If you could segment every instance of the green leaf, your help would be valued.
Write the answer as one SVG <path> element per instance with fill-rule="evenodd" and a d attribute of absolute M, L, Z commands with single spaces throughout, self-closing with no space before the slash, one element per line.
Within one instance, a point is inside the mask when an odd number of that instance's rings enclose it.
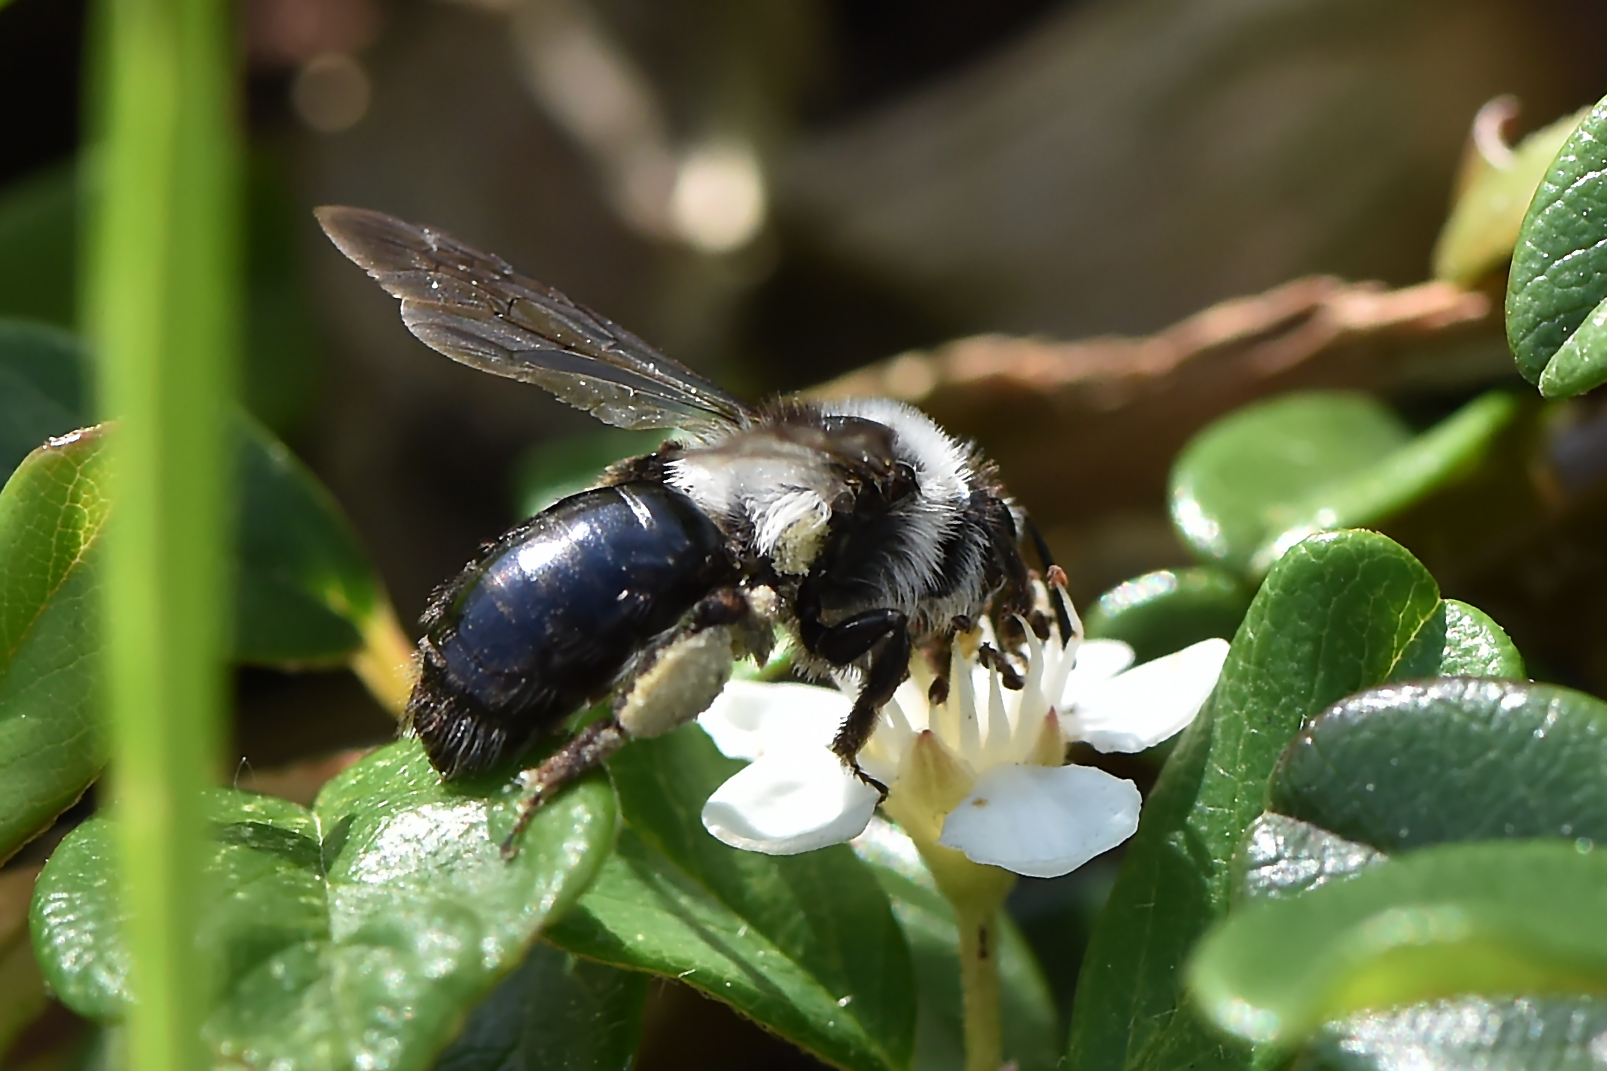
<path fill-rule="evenodd" d="M 1264 572 L 1286 548 L 1312 532 L 1342 527 L 1359 527 L 1385 520 L 1473 469 L 1499 434 L 1518 415 L 1519 403 L 1513 395 L 1492 391 L 1463 406 L 1460 410 L 1372 465 L 1335 484 L 1315 489 L 1289 507 L 1294 520 L 1258 551 L 1251 565 L 1256 576 Z"/>
<path fill-rule="evenodd" d="M 1252 1041 L 1289 1043 L 1308 1035 L 1323 1022 L 1359 1011 L 1462 994 L 1491 995 L 1604 992 L 1607 984 L 1607 856 L 1567 840 L 1442 845 L 1414 852 L 1298 897 L 1261 902 L 1231 916 L 1203 940 L 1188 968 L 1188 983 L 1200 1006 L 1215 1026 Z"/>
<path fill-rule="evenodd" d="M 269 664 L 330 663 L 344 661 L 361 645 L 363 629 L 385 602 L 380 583 L 348 521 L 328 491 L 272 433 L 242 414 L 239 421 L 238 517 L 236 535 L 236 630 L 233 655 L 239 661 Z"/>
<path fill-rule="evenodd" d="M 103 430 L 91 429 L 55 440 L 28 456 L 0 492 L 0 859 L 8 857 L 70 806 L 98 774 L 106 759 L 97 717 L 97 689 L 100 672 L 99 581 L 102 535 L 109 510 Z"/>
<path fill-rule="evenodd" d="M 1437 241 L 1433 256 L 1433 277 L 1470 287 L 1501 266 L 1513 253 L 1527 209 L 1558 151 L 1589 110 L 1582 109 L 1529 134 L 1513 149 L 1511 159 L 1498 168 L 1478 157 L 1482 165 L 1459 197 Z"/>
<path fill-rule="evenodd" d="M 1547 397 L 1568 397 L 1607 382 L 1607 307 L 1603 307 L 1607 294 L 1607 99 L 1595 105 L 1558 151 L 1524 218 L 1509 275 L 1506 303 L 1506 333 L 1520 372 Z"/>
<path fill-rule="evenodd" d="M 1486 394 L 1416 438 L 1387 408 L 1365 395 L 1331 392 L 1287 396 L 1239 410 L 1205 429 L 1183 451 L 1172 470 L 1172 517 L 1187 546 L 1204 561 L 1214 561 L 1246 576 L 1260 576 L 1290 546 L 1316 531 L 1373 524 L 1391 516 L 1468 469 L 1517 412 L 1517 400 L 1500 393 Z"/>
<path fill-rule="evenodd" d="M 1596 700 L 1560 689 L 1555 712 L 1548 712 L 1537 685 L 1445 680 L 1418 686 L 1389 686 L 1345 699 L 1315 719 L 1287 748 L 1268 782 L 1271 805 L 1289 813 L 1264 813 L 1249 829 L 1234 862 L 1237 899 L 1294 895 L 1383 859 L 1383 850 L 1482 836 L 1572 835 L 1574 806 L 1595 791 L 1563 801 L 1554 790 L 1547 821 L 1525 787 L 1506 779 L 1505 747 L 1540 752 L 1517 765 L 1531 774 L 1534 783 L 1558 787 L 1555 750 L 1581 734 L 1594 741 L 1593 717 L 1570 716 L 1580 706 L 1603 708 Z M 1421 663 L 1426 643 L 1443 644 L 1438 674 L 1514 675 L 1522 663 L 1504 632 L 1480 611 L 1453 600 L 1442 602 L 1444 624 L 1431 617 L 1405 657 Z M 1563 733 L 1534 737 L 1537 718 L 1568 718 Z M 1529 710 L 1510 723 L 1490 708 L 1493 701 Z M 1495 782 L 1475 782 L 1472 767 L 1500 770 Z M 1423 824 L 1422 809 L 1434 809 L 1442 821 Z M 1435 737 L 1442 721 L 1453 725 L 1446 737 Z M 1417 718 L 1425 706 L 1435 707 L 1437 717 Z M 1412 831 L 1411 844 L 1400 843 L 1399 829 Z M 1367 842 L 1347 840 L 1334 829 Z"/>
<path fill-rule="evenodd" d="M 79 345 L 72 335 L 46 324 L 15 320 L 0 320 L 0 475 L 9 475 L 27 454 L 47 440 L 81 427 L 84 407 Z"/>
<path fill-rule="evenodd" d="M 1088 637 L 1121 640 L 1134 648 L 1136 662 L 1143 663 L 1211 637 L 1231 638 L 1242 620 L 1253 593 L 1233 575 L 1216 567 L 1158 570 L 1127 581 L 1101 595 L 1084 617 Z"/>
<path fill-rule="evenodd" d="M 1381 460 L 1410 440 L 1410 429 L 1386 407 L 1366 395 L 1329 392 L 1290 395 L 1242 408 L 1205 428 L 1186 446 L 1173 465 L 1170 494 L 1172 517 L 1186 545 L 1204 562 L 1220 562 L 1238 574 L 1247 573 L 1257 550 L 1300 518 L 1292 507 L 1319 487 L 1340 482 Z"/>
<path fill-rule="evenodd" d="M 627 830 L 594 887 L 548 937 L 559 946 L 589 959 L 675 978 L 726 1003 L 828 1062 L 856 1069 L 907 1068 L 911 1062 L 916 1018 L 915 981 L 905 940 L 877 878 L 845 845 L 788 857 L 772 857 L 725 847 L 703 830 L 699 814 L 707 797 L 742 764 L 722 757 L 699 727 L 691 725 L 667 736 L 633 743 L 609 763 Z"/>
<path fill-rule="evenodd" d="M 634 1065 L 648 985 L 646 975 L 622 971 L 575 957 L 544 943 L 537 943 L 520 966 L 470 1016 L 460 1035 L 439 1059 L 432 1071 L 625 1071 Z"/>
<path fill-rule="evenodd" d="M 1236 905 L 1247 900 L 1290 897 L 1353 875 L 1387 857 L 1383 853 L 1367 845 L 1349 841 L 1315 825 L 1281 814 L 1265 813 L 1251 824 L 1233 861 L 1235 881 L 1233 900 Z"/>
<path fill-rule="evenodd" d="M 1607 381 L 1607 297 L 1584 318 L 1575 331 L 1557 351 L 1540 377 L 1539 386 L 1541 394 L 1548 398 L 1566 398 L 1587 392 Z"/>
<path fill-rule="evenodd" d="M 918 1004 L 914 1066 L 922 1071 L 957 1071 L 965 1066 L 960 981 L 959 936 L 952 907 L 940 892 L 911 840 L 893 824 L 876 817 L 869 828 L 853 844 L 856 853 L 870 866 L 891 901 L 895 917 L 903 929 L 914 962 Z M 1008 915 L 1001 913 L 999 923 L 999 965 L 1004 1058 L 1023 1071 L 1049 1070 L 1060 1066 L 1059 1034 L 1052 994 L 1027 942 Z"/>
<path fill-rule="evenodd" d="M 1607 999 L 1589 996 L 1533 996 L 1517 998 L 1457 997 L 1378 1013 L 1353 1016 L 1324 1028 L 1304 1050 L 1298 1067 L 1303 1071 L 1390 1071 L 1404 1067 L 1420 1071 L 1596 1071 L 1601 1067 L 1600 1040 L 1607 1031 Z"/>
<path fill-rule="evenodd" d="M 1143 811 L 1141 822 L 1086 957 L 1073 1016 L 1069 1065 L 1082 1069 L 1164 1067 L 1192 1052 L 1208 1066 L 1244 1066 L 1245 1054 L 1218 1045 L 1179 1003 L 1178 970 L 1194 940 L 1229 906 L 1233 881 L 1232 858 L 1247 827 L 1262 813 L 1266 781 L 1286 743 L 1305 721 L 1344 696 L 1384 681 L 1430 675 L 1440 662 L 1441 651 L 1412 653 L 1415 636 L 1440 615 L 1441 604 L 1432 577 L 1400 546 L 1374 533 L 1347 531 L 1315 536 L 1290 549 L 1267 576 L 1235 638 L 1214 696 L 1177 745 Z"/>
<path fill-rule="evenodd" d="M 217 1060 L 242 1060 L 290 1071 L 344 1067 L 424 1068 L 458 1031 L 469 1008 L 521 960 L 541 927 L 568 908 L 602 865 L 615 828 L 612 796 L 603 778 L 591 777 L 546 804 L 522 839 L 520 855 L 505 863 L 497 845 L 512 824 L 522 789 L 515 780 L 478 794 L 443 784 L 413 739 L 382 748 L 329 783 L 311 811 L 290 802 L 217 789 L 206 800 L 213 837 L 204 877 L 210 890 L 197 940 L 214 964 L 203 1036 Z M 112 822 L 97 818 L 76 829 L 54 853 L 38 883 L 32 914 L 35 951 L 57 997 L 78 1013 L 105 1023 L 121 1021 L 130 1000 Z"/>
<path fill-rule="evenodd" d="M 1270 807 L 1343 836 L 1390 853 L 1450 841 L 1551 836 L 1607 838 L 1607 702 L 1557 686 L 1462 678 L 1449 678 L 1374 689 L 1336 704 L 1303 731 L 1281 759 L 1269 783 Z"/>
<path fill-rule="evenodd" d="M 1480 609 L 1457 600 L 1444 600 L 1446 627 L 1443 656 L 1437 671 L 1439 676 L 1479 676 L 1523 679 L 1525 674 L 1523 659 L 1505 631 Z"/>

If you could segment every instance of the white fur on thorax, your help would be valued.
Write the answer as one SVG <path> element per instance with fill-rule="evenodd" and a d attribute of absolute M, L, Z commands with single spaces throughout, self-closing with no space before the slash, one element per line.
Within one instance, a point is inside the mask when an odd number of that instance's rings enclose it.
<path fill-rule="evenodd" d="M 668 466 L 668 483 L 693 499 L 707 514 L 727 522 L 746 521 L 754 533 L 755 549 L 774 562 L 779 573 L 803 576 L 821 549 L 831 512 L 828 500 L 834 494 L 833 477 L 823 458 L 804 447 L 755 432 L 743 430 L 724 441 L 691 451 Z"/>

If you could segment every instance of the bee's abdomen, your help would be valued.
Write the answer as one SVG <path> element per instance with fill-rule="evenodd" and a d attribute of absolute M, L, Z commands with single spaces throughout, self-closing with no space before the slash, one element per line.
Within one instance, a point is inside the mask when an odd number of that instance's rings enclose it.
<path fill-rule="evenodd" d="M 658 483 L 638 482 L 595 489 L 564 499 L 501 538 L 443 591 L 426 615 L 419 680 L 409 704 L 409 716 L 436 768 L 448 778 L 485 770 L 518 757 L 547 730 L 604 690 L 647 642 L 670 628 L 731 571 L 721 531 L 683 493 Z"/>

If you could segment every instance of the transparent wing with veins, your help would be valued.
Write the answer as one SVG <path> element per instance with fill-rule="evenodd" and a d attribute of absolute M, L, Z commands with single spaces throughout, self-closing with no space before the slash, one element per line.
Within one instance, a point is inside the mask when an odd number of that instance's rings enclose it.
<path fill-rule="evenodd" d="M 588 412 L 607 424 L 629 429 L 682 428 L 700 437 L 752 423 L 753 409 L 607 319 L 574 302 L 555 289 L 521 275 L 500 258 L 475 249 L 438 230 L 412 224 L 373 210 L 327 205 L 316 210 L 318 220 L 334 244 L 402 303 L 403 323 L 425 344 L 452 359 L 492 374 L 539 385 L 564 402 Z"/>

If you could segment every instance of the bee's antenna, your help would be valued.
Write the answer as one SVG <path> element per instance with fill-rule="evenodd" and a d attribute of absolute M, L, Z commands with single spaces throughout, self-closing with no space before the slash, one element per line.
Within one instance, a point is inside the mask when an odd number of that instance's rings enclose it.
<path fill-rule="evenodd" d="M 1073 626 L 1073 616 L 1065 594 L 1065 573 L 1055 562 L 1045 539 L 1029 516 L 1026 520 L 1026 529 L 1046 573 L 1046 585 L 1049 591 L 1063 645 L 1069 645 L 1074 637 Z"/>

